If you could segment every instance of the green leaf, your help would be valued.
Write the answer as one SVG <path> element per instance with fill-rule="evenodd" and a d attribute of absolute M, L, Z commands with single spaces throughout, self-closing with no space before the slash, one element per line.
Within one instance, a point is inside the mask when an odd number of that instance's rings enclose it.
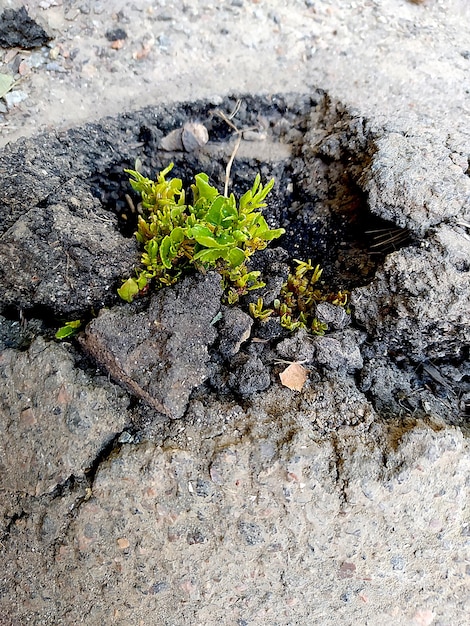
<path fill-rule="evenodd" d="M 196 201 L 202 198 L 206 199 L 211 201 L 219 195 L 219 191 L 208 183 L 209 177 L 204 173 L 200 173 L 195 176 L 196 184 L 196 191 L 195 195 L 198 195 L 195 199 Z"/>
<path fill-rule="evenodd" d="M 148 276 L 145 272 L 141 272 L 136 281 L 139 291 L 140 291 L 146 287 L 148 283 Z"/>
<path fill-rule="evenodd" d="M 212 248 L 213 249 L 203 249 L 194 255 L 193 261 L 199 261 L 204 264 L 214 264 L 218 259 L 222 258 L 226 258 L 227 252 L 226 248 L 221 250 Z"/>
<path fill-rule="evenodd" d="M 205 217 L 206 221 L 214 225 L 220 225 L 224 217 L 222 210 L 226 199 L 222 196 L 218 196 L 214 201 L 211 206 Z"/>
<path fill-rule="evenodd" d="M 58 329 L 55 335 L 56 338 L 61 340 L 76 334 L 81 325 L 81 320 L 73 320 L 75 321 L 66 322 L 66 324 Z"/>
<path fill-rule="evenodd" d="M 246 241 L 249 239 L 249 235 L 246 234 L 239 230 L 236 230 L 232 231 L 232 233 L 233 238 L 237 241 Z"/>
<path fill-rule="evenodd" d="M 220 244 L 215 238 L 211 230 L 207 227 L 203 226 L 197 223 L 195 226 L 188 230 L 188 235 L 192 238 L 198 243 L 203 246 L 207 248 L 220 248 L 225 247 L 224 244 Z"/>
<path fill-rule="evenodd" d="M 178 244 L 183 242 L 185 238 L 185 232 L 183 228 L 181 227 L 175 227 L 171 232 L 169 236 L 170 236 L 171 242 L 175 244 Z"/>
<path fill-rule="evenodd" d="M 166 235 L 163 239 L 160 246 L 160 255 L 163 266 L 168 269 L 172 268 L 171 249 L 171 244 L 172 244 L 170 236 Z"/>
<path fill-rule="evenodd" d="M 240 248 L 233 248 L 229 251 L 228 255 L 228 259 L 230 263 L 233 267 L 236 267 L 242 264 L 245 260 L 246 259 L 245 254 Z"/>
<path fill-rule="evenodd" d="M 123 284 L 117 291 L 118 295 L 124 300 L 131 303 L 134 298 L 140 291 L 137 281 L 132 278 L 128 278 Z"/>
<path fill-rule="evenodd" d="M 158 242 L 154 239 L 150 239 L 146 244 L 144 248 L 147 252 L 151 261 L 155 263 L 159 249 L 159 247 Z"/>
<path fill-rule="evenodd" d="M 7 74 L 0 74 L 0 99 L 4 96 L 9 92 L 12 87 L 14 83 L 14 78 L 11 76 Z"/>
<path fill-rule="evenodd" d="M 163 170 L 159 173 L 158 178 L 158 182 L 164 182 L 165 180 L 166 175 L 173 169 L 174 165 L 173 161 L 172 163 L 171 161 L 170 164 Z"/>
<path fill-rule="evenodd" d="M 283 228 L 270 230 L 268 225 L 265 219 L 262 215 L 259 215 L 257 220 L 256 229 L 252 233 L 252 237 L 258 237 L 266 241 L 268 241 L 277 238 L 286 232 Z"/>
<path fill-rule="evenodd" d="M 278 229 L 274 229 L 262 232 L 262 238 L 267 241 L 274 240 L 272 239 L 278 238 L 285 233 L 285 229 L 284 228 L 280 228 Z"/>

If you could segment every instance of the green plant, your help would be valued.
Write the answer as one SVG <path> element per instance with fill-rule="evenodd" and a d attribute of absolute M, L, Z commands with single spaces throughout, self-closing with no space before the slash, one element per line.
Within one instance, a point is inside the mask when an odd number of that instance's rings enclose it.
<path fill-rule="evenodd" d="M 324 292 L 318 285 L 322 274 L 322 270 L 319 265 L 313 266 L 310 260 L 307 262 L 294 259 L 297 266 L 289 275 L 287 281 L 282 287 L 279 297 L 273 301 L 273 309 L 264 309 L 262 298 L 258 299 L 257 305 L 249 305 L 252 316 L 262 321 L 274 315 L 278 316 L 281 326 L 291 331 L 301 328 L 305 328 L 314 334 L 323 335 L 328 329 L 328 325 L 318 320 L 315 316 L 315 305 L 319 302 L 329 301 L 333 304 L 347 308 L 348 302 L 348 292 L 344 291 L 332 292 Z"/>
<path fill-rule="evenodd" d="M 253 318 L 258 319 L 262 321 L 268 319 L 274 311 L 274 309 L 263 309 L 263 299 L 259 297 L 256 304 L 252 303 L 249 304 L 249 311 Z"/>
<path fill-rule="evenodd" d="M 195 175 L 195 182 L 191 187 L 193 199 L 193 204 L 186 203 L 186 194 L 180 179 L 165 179 L 173 167 L 172 163 L 158 175 L 156 181 L 152 181 L 134 170 L 124 170 L 131 176 L 130 182 L 134 190 L 141 194 L 142 202 L 142 213 L 138 219 L 136 238 L 143 247 L 141 261 L 142 267 L 137 269 L 135 277 L 128 278 L 118 290 L 119 296 L 130 303 L 137 294 L 143 293 L 153 284 L 156 288 L 173 284 L 192 267 L 199 269 L 214 268 L 223 276 L 229 303 L 233 303 L 250 290 L 265 286 L 259 279 L 260 272 L 247 270 L 246 261 L 253 253 L 266 247 L 269 242 L 284 233 L 284 229 L 270 229 L 261 212 L 266 205 L 264 201 L 274 184 L 274 179 L 263 187 L 258 174 L 252 187 L 237 202 L 233 194 L 228 197 L 220 194 L 216 188 L 210 185 L 208 176 L 203 173 Z"/>
<path fill-rule="evenodd" d="M 70 321 L 65 323 L 64 326 L 60 327 L 57 331 L 55 335 L 56 339 L 62 340 L 66 338 L 74 336 L 79 330 L 82 323 L 81 320 Z"/>

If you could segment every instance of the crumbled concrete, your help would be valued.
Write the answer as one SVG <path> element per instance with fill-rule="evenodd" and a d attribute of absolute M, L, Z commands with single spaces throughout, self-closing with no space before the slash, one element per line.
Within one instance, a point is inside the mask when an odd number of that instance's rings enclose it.
<path fill-rule="evenodd" d="M 462 262 L 465 256 L 470 259 L 470 240 L 463 233 L 446 229 L 417 247 L 406 248 L 390 255 L 372 283 L 353 292 L 352 298 L 356 319 L 375 338 L 391 352 L 404 354 L 420 359 L 460 358 L 465 345 L 470 341 L 470 313 L 469 266 Z M 447 245 L 442 246 L 443 239 Z"/>
<path fill-rule="evenodd" d="M 220 340 L 218 348 L 221 355 L 226 358 L 232 357 L 239 352 L 241 346 L 250 336 L 251 329 L 253 325 L 253 318 L 237 307 L 224 307 L 223 312 L 223 317 L 219 329 Z"/>
<path fill-rule="evenodd" d="M 391 133 L 376 141 L 377 151 L 367 172 L 363 178 L 363 185 L 367 193 L 371 211 L 397 224 L 422 234 L 432 226 L 446 220 L 455 220 L 467 210 L 470 197 L 470 180 L 461 167 L 453 162 L 450 150 L 446 149 L 439 140 L 417 135 L 411 137 L 396 133 Z"/>
<path fill-rule="evenodd" d="M 231 366 L 232 370 L 228 378 L 227 384 L 231 390 L 243 397 L 248 397 L 257 392 L 263 391 L 269 387 L 271 380 L 268 368 L 264 364 L 261 359 L 256 356 L 243 353 L 239 353 L 232 361 Z"/>
<path fill-rule="evenodd" d="M 315 351 L 315 361 L 321 365 L 338 372 L 352 372 L 355 370 L 360 370 L 363 366 L 363 359 L 360 350 L 360 345 L 364 340 L 364 334 L 356 330 L 347 329 L 343 331 L 337 331 L 327 336 L 321 336 L 313 338 L 313 343 Z"/>
<path fill-rule="evenodd" d="M 136 246 L 134 241 L 126 239 L 116 232 L 114 219 L 108 214 L 91 198 L 81 195 L 79 200 L 75 197 L 75 212 L 62 205 L 55 205 L 45 208 L 38 207 L 32 208 L 19 218 L 0 238 L 0 295 L 3 306 L 11 305 L 26 310 L 42 306 L 62 316 L 80 316 L 92 308 L 98 310 L 116 299 L 115 287 L 121 277 L 131 271 L 136 259 Z"/>
<path fill-rule="evenodd" d="M 184 279 L 173 289 L 162 289 L 153 295 L 147 311 L 138 312 L 132 307 L 119 306 L 109 310 L 103 310 L 99 316 L 88 324 L 82 345 L 110 375 L 116 381 L 162 413 L 178 419 L 183 416 L 192 390 L 204 382 L 208 375 L 209 348 L 218 334 L 211 323 L 220 309 L 220 299 L 222 291 L 220 274 L 212 273 Z"/>
<path fill-rule="evenodd" d="M 307 333 L 306 329 L 301 329 L 282 341 L 280 341 L 276 347 L 276 352 L 281 358 L 293 361 L 303 361 L 307 362 L 311 361 L 315 352 L 314 345 L 311 337 Z"/>
<path fill-rule="evenodd" d="M 49 428 L 42 443 L 57 474 L 19 472 L 10 445 L 22 461 L 19 433 L 31 447 L 31 426 L 3 435 L 10 490 L 2 494 L 0 623 L 48 626 L 71 624 L 233 624 L 237 626 L 326 624 L 394 626 L 466 626 L 468 621 L 469 451 L 468 288 L 470 220 L 468 146 L 469 8 L 467 0 L 359 0 L 347 3 L 295 0 L 288 4 L 187 2 L 148 10 L 139 0 L 124 8 L 112 0 L 107 12 L 99 2 L 31 3 L 31 16 L 45 19 L 58 34 L 53 45 L 26 56 L 20 51 L 2 51 L 3 71 L 22 78 L 21 89 L 29 97 L 1 113 L 2 141 L 33 133 L 43 123 L 60 130 L 8 146 L 0 153 L 0 221 L 9 243 L 0 333 L 8 364 L 18 364 L 18 377 L 2 379 L 9 409 L 1 414 L 3 425 L 22 410 L 26 387 L 41 407 L 55 397 L 58 377 L 64 370 L 81 392 L 79 407 L 99 396 L 114 413 L 104 430 L 76 444 L 82 434 Z M 95 295 L 107 286 L 110 306 L 118 304 L 114 289 L 139 260 L 132 239 L 132 213 L 122 170 L 139 160 L 149 176 L 173 159 L 185 179 L 204 169 L 222 188 L 235 137 L 215 109 L 230 117 L 238 102 L 226 93 L 242 94 L 239 112 L 230 120 L 244 135 L 232 166 L 230 183 L 236 194 L 252 185 L 254 171 L 281 182 L 270 200 L 268 223 L 288 227 L 284 241 L 290 258 L 316 257 L 325 268 L 323 280 L 352 289 L 352 329 L 367 333 L 366 341 L 350 337 L 335 370 L 330 350 L 323 365 L 311 357 L 308 378 L 301 393 L 280 385 L 277 358 L 286 335 L 274 319 L 254 326 L 242 349 L 249 361 L 262 363 L 252 384 L 269 375 L 267 390 L 235 396 L 226 385 L 232 357 L 217 354 L 221 334 L 211 346 L 209 369 L 221 370 L 220 388 L 209 378 L 192 389 L 183 420 L 158 420 L 153 409 L 122 395 L 126 419 L 109 398 L 123 392 L 90 368 L 76 345 L 77 366 L 69 365 L 70 348 L 46 343 L 45 355 L 60 366 L 47 391 L 40 374 L 28 368 L 30 331 L 51 336 L 44 305 L 55 315 L 72 301 L 82 307 L 87 290 L 64 289 L 59 300 L 51 303 L 60 281 L 38 299 L 31 281 L 38 270 L 63 281 L 66 240 L 59 256 L 34 257 L 39 267 L 24 275 L 21 268 L 41 245 L 56 206 L 63 212 L 62 230 L 87 222 L 101 238 L 100 218 L 107 237 L 119 243 L 109 251 L 114 267 L 97 277 Z M 205 124 L 210 141 L 195 152 L 184 152 L 181 142 L 164 141 L 188 122 Z M 146 105 L 148 109 L 65 132 L 69 124 Z M 121 26 L 128 37 L 112 49 L 104 34 Z M 8 228 L 20 234 L 22 225 L 32 233 L 32 246 L 11 240 Z M 266 286 L 266 302 L 277 295 L 281 271 Z M 126 431 L 102 449 L 112 422 Z M 364 366 L 352 372 L 346 362 L 350 349 Z M 206 101 L 171 105 L 189 96 L 206 97 Z M 133 305 L 136 317 L 147 308 L 142 300 Z M 82 236 L 75 238 L 78 249 L 88 250 Z M 81 261 L 75 281 L 89 268 Z M 286 96 L 279 92 L 300 92 L 308 96 Z M 95 425 L 96 412 L 85 412 Z"/>
<path fill-rule="evenodd" d="M 453 622 L 463 626 L 468 609 L 464 553 L 455 554 L 454 546 L 467 531 L 464 477 L 470 468 L 464 440 L 457 430 L 435 432 L 421 425 L 398 436 L 394 450 L 389 449 L 387 429 L 377 426 L 361 436 L 345 428 L 329 441 L 316 441 L 311 430 L 294 423 L 291 435 L 281 439 L 266 430 L 264 438 L 237 437 L 229 444 L 231 432 L 202 454 L 203 438 L 167 449 L 152 443 L 123 446 L 119 453 L 100 466 L 93 485 L 93 497 L 80 505 L 77 514 L 44 561 L 50 564 L 47 596 L 38 593 L 41 581 L 23 578 L 30 567 L 40 567 L 41 559 L 33 553 L 30 564 L 20 560 L 16 565 L 23 581 L 16 589 L 17 604 L 12 614 L 44 624 L 79 622 L 84 614 L 89 624 L 97 624 L 106 613 L 118 624 L 149 623 L 158 616 L 159 623 L 250 623 L 255 625 L 324 622 L 359 622 L 416 625 L 424 614 L 435 623 L 444 623 L 451 615 Z M 10 541 L 16 542 L 23 528 L 33 530 L 31 517 L 15 524 Z M 443 591 L 443 580 L 452 580 L 452 586 Z M 56 499 L 48 515 L 58 514 Z M 417 600 L 410 606 L 407 599 L 410 595 Z M 31 548 L 39 542 L 32 534 Z"/>
<path fill-rule="evenodd" d="M 51 491 L 72 476 L 80 476 L 92 465 L 100 451 L 119 433 L 129 421 L 127 410 L 129 399 L 120 389 L 103 379 L 94 381 L 90 376 L 76 367 L 73 357 L 64 346 L 46 342 L 41 338 L 37 338 L 25 352 L 7 349 L 0 356 L 0 378 L 3 382 L 0 397 L 0 449 L 0 489 L 4 491 L 21 492 L 37 496 Z"/>

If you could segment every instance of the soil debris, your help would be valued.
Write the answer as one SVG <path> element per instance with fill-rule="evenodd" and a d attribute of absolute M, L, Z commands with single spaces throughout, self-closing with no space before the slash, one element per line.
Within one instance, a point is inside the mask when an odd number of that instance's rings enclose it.
<path fill-rule="evenodd" d="M 30 17 L 25 7 L 23 6 L 17 10 L 6 8 L 0 16 L 0 47 L 7 48 L 13 48 L 17 47 L 27 50 L 37 48 L 46 44 L 52 39 L 39 24 Z"/>

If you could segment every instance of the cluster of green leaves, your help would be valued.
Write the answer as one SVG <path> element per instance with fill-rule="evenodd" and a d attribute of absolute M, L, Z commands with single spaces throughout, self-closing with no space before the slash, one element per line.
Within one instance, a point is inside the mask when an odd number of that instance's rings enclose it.
<path fill-rule="evenodd" d="M 253 253 L 266 247 L 269 242 L 284 233 L 284 229 L 270 229 L 261 212 L 266 205 L 264 201 L 274 184 L 274 179 L 263 187 L 258 174 L 252 188 L 241 197 L 238 204 L 233 194 L 228 197 L 221 195 L 217 189 L 209 184 L 208 176 L 203 173 L 197 174 L 191 187 L 193 202 L 188 204 L 181 179 L 165 179 L 173 167 L 171 163 L 153 182 L 135 170 L 125 170 L 130 176 L 130 184 L 142 197 L 142 212 L 139 216 L 136 237 L 143 247 L 141 267 L 137 269 L 135 277 L 128 278 L 118 290 L 119 296 L 130 303 L 138 294 L 144 293 L 152 283 L 156 288 L 173 284 L 192 267 L 199 269 L 214 268 L 221 274 L 225 282 L 228 301 L 233 303 L 250 290 L 265 286 L 259 279 L 260 272 L 247 270 L 246 261 Z"/>
<path fill-rule="evenodd" d="M 297 266 L 294 271 L 290 273 L 286 282 L 283 286 L 278 299 L 274 300 L 272 309 L 264 309 L 262 297 L 255 303 L 250 304 L 250 311 L 252 316 L 263 321 L 273 316 L 278 316 L 281 326 L 291 331 L 301 328 L 305 328 L 314 334 L 323 335 L 329 327 L 315 318 L 315 305 L 320 302 L 328 301 L 337 306 L 348 307 L 348 292 L 340 291 L 333 293 L 325 291 L 319 288 L 319 282 L 322 274 L 322 270 L 319 265 L 313 266 L 310 260 L 307 262 L 294 260 Z"/>

